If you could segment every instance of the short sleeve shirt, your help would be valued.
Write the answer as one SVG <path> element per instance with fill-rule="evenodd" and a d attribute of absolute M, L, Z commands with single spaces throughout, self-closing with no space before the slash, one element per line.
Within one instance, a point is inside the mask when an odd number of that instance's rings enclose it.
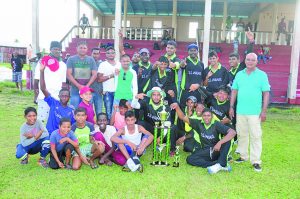
<path fill-rule="evenodd" d="M 50 139 L 50 144 L 53 146 L 55 146 L 56 151 L 59 152 L 64 148 L 67 143 L 67 142 L 62 143 L 62 144 L 58 142 L 61 140 L 61 139 L 67 137 L 71 139 L 72 141 L 77 142 L 78 142 L 78 141 L 73 131 L 68 132 L 66 135 L 60 133 L 59 129 L 56 130 L 51 134 Z"/>
<path fill-rule="evenodd" d="M 65 106 L 65 107 L 61 105 L 60 101 L 59 101 L 54 98 L 50 96 L 49 96 L 44 99 L 44 100 L 48 105 L 50 108 L 49 113 L 49 117 L 47 122 L 46 127 L 50 135 L 53 131 L 58 129 L 60 120 L 62 118 L 68 118 L 70 119 L 72 124 L 75 122 L 74 115 L 74 109 L 70 106 Z"/>
<path fill-rule="evenodd" d="M 34 135 L 32 136 L 36 136 L 38 132 L 42 130 L 43 132 L 39 139 L 45 138 L 45 137 L 49 136 L 48 132 L 44 125 L 41 121 L 37 120 L 34 125 L 29 125 L 26 123 L 23 124 L 20 129 L 20 135 L 21 145 L 25 147 L 31 144 L 36 141 L 34 137 L 29 139 L 24 136 L 24 134 L 29 132 L 30 133 Z"/>
<path fill-rule="evenodd" d="M 95 60 L 90 56 L 85 56 L 85 57 L 81 59 L 78 55 L 73 55 L 75 56 L 71 56 L 67 61 L 67 67 L 68 69 L 72 69 L 72 74 L 75 79 L 78 83 L 82 85 L 86 85 L 89 81 L 92 75 L 92 71 L 97 71 L 97 66 Z M 73 85 L 72 85 L 73 87 L 75 86 Z"/>
<path fill-rule="evenodd" d="M 83 146 L 89 144 L 90 142 L 90 141 L 89 137 L 94 134 L 95 129 L 92 123 L 86 122 L 85 126 L 82 128 L 77 127 L 76 123 L 73 124 L 71 128 L 73 132 L 74 132 L 76 137 L 78 138 L 79 146 Z"/>
<path fill-rule="evenodd" d="M 270 86 L 267 75 L 266 73 L 257 68 L 255 70 L 248 75 L 246 71 L 248 69 L 245 69 L 237 73 L 232 86 L 232 89 L 238 91 L 237 98 L 237 114 L 246 115 L 258 115 L 261 113 L 262 107 L 262 93 L 265 92 L 270 91 Z"/>
<path fill-rule="evenodd" d="M 203 79 L 205 79 L 210 70 L 211 71 L 213 72 L 213 74 L 208 80 L 207 91 L 214 93 L 218 91 L 218 89 L 222 86 L 227 86 L 225 85 L 229 84 L 229 77 L 227 69 L 219 64 L 218 69 L 215 71 L 214 72 L 211 66 L 207 67 L 204 71 Z"/>
<path fill-rule="evenodd" d="M 221 136 L 223 135 L 227 135 L 228 131 L 230 128 L 219 122 L 213 120 L 211 124 L 208 126 L 207 126 L 201 121 L 197 119 L 191 119 L 190 117 L 189 122 L 190 120 L 190 125 L 196 132 L 199 136 L 202 148 L 213 147 L 219 142 Z"/>
<path fill-rule="evenodd" d="M 99 73 L 103 74 L 104 76 L 108 76 L 113 74 L 115 73 L 115 69 L 120 69 L 121 67 L 121 66 L 120 62 L 116 62 L 116 64 L 115 65 L 111 65 L 108 61 L 104 61 L 99 65 L 98 72 Z M 115 82 L 114 78 L 110 78 L 102 83 L 104 93 L 105 92 L 115 92 Z"/>
<path fill-rule="evenodd" d="M 77 106 L 85 109 L 86 109 L 87 119 L 87 121 L 93 124 L 95 124 L 95 118 L 94 120 L 95 115 L 94 108 L 93 109 L 93 104 L 89 103 L 90 104 L 87 104 L 82 101 L 81 101 L 79 105 Z"/>

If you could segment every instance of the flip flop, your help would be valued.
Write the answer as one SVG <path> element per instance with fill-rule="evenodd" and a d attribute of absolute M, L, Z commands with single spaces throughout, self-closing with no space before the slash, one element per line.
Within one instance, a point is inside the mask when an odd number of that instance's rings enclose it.
<path fill-rule="evenodd" d="M 97 169 L 98 167 L 98 165 L 93 162 L 95 161 L 89 161 L 90 163 L 90 167 L 93 169 Z"/>

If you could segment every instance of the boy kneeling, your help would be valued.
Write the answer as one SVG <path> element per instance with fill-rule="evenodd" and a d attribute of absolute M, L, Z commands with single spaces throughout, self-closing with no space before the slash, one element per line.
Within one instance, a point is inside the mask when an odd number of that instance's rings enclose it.
<path fill-rule="evenodd" d="M 142 126 L 135 124 L 136 120 L 136 119 L 135 115 L 133 111 L 127 111 L 125 114 L 125 118 L 126 126 L 122 129 L 121 129 L 116 133 L 112 136 L 111 141 L 117 144 L 119 149 L 125 157 L 127 160 L 124 170 L 128 169 L 133 172 L 137 170 L 138 170 L 143 173 L 143 167 L 141 163 L 140 165 L 139 157 L 143 155 L 147 146 L 150 145 L 153 140 L 153 135 L 142 127 Z"/>

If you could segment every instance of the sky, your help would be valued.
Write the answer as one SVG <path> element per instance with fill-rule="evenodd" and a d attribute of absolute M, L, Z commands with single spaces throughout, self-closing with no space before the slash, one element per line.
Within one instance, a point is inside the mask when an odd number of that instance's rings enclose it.
<path fill-rule="evenodd" d="M 39 20 L 40 28 L 39 26 L 40 36 L 40 49 L 44 48 L 48 51 L 51 40 L 55 40 L 60 41 L 71 28 L 71 27 L 77 23 L 76 16 L 76 0 L 39 0 Z M 0 37 L 0 45 L 9 44 L 13 44 L 17 39 L 20 45 L 27 46 L 32 43 L 32 0 L 0 0 L 1 9 L 0 14 L 0 22 L 1 26 Z M 90 11 L 88 7 L 84 5 L 81 5 L 81 12 L 85 13 Z"/>

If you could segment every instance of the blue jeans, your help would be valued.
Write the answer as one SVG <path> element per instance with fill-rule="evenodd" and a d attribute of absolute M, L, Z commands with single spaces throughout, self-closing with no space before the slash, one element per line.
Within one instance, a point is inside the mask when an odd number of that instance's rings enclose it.
<path fill-rule="evenodd" d="M 105 92 L 105 94 L 103 96 L 104 106 L 105 104 L 106 113 L 108 120 L 110 120 L 112 115 L 113 104 L 114 98 L 114 92 Z"/>
<path fill-rule="evenodd" d="M 25 147 L 20 144 L 19 143 L 16 147 L 16 158 L 19 159 L 23 159 L 28 156 L 26 155 L 28 154 L 35 154 L 39 152 L 40 152 L 40 156 L 44 158 L 46 157 L 50 150 L 50 144 L 49 137 L 47 137 L 37 140 L 31 144 Z"/>
<path fill-rule="evenodd" d="M 96 116 L 100 113 L 102 112 L 102 108 L 103 104 L 102 94 L 96 92 L 94 93 L 93 94 L 93 103 L 95 108 L 95 112 Z"/>
<path fill-rule="evenodd" d="M 81 98 L 80 97 L 78 88 L 74 86 L 71 86 L 71 89 L 70 96 L 71 94 L 70 103 L 75 109 L 78 108 L 79 103 L 81 102 Z"/>

